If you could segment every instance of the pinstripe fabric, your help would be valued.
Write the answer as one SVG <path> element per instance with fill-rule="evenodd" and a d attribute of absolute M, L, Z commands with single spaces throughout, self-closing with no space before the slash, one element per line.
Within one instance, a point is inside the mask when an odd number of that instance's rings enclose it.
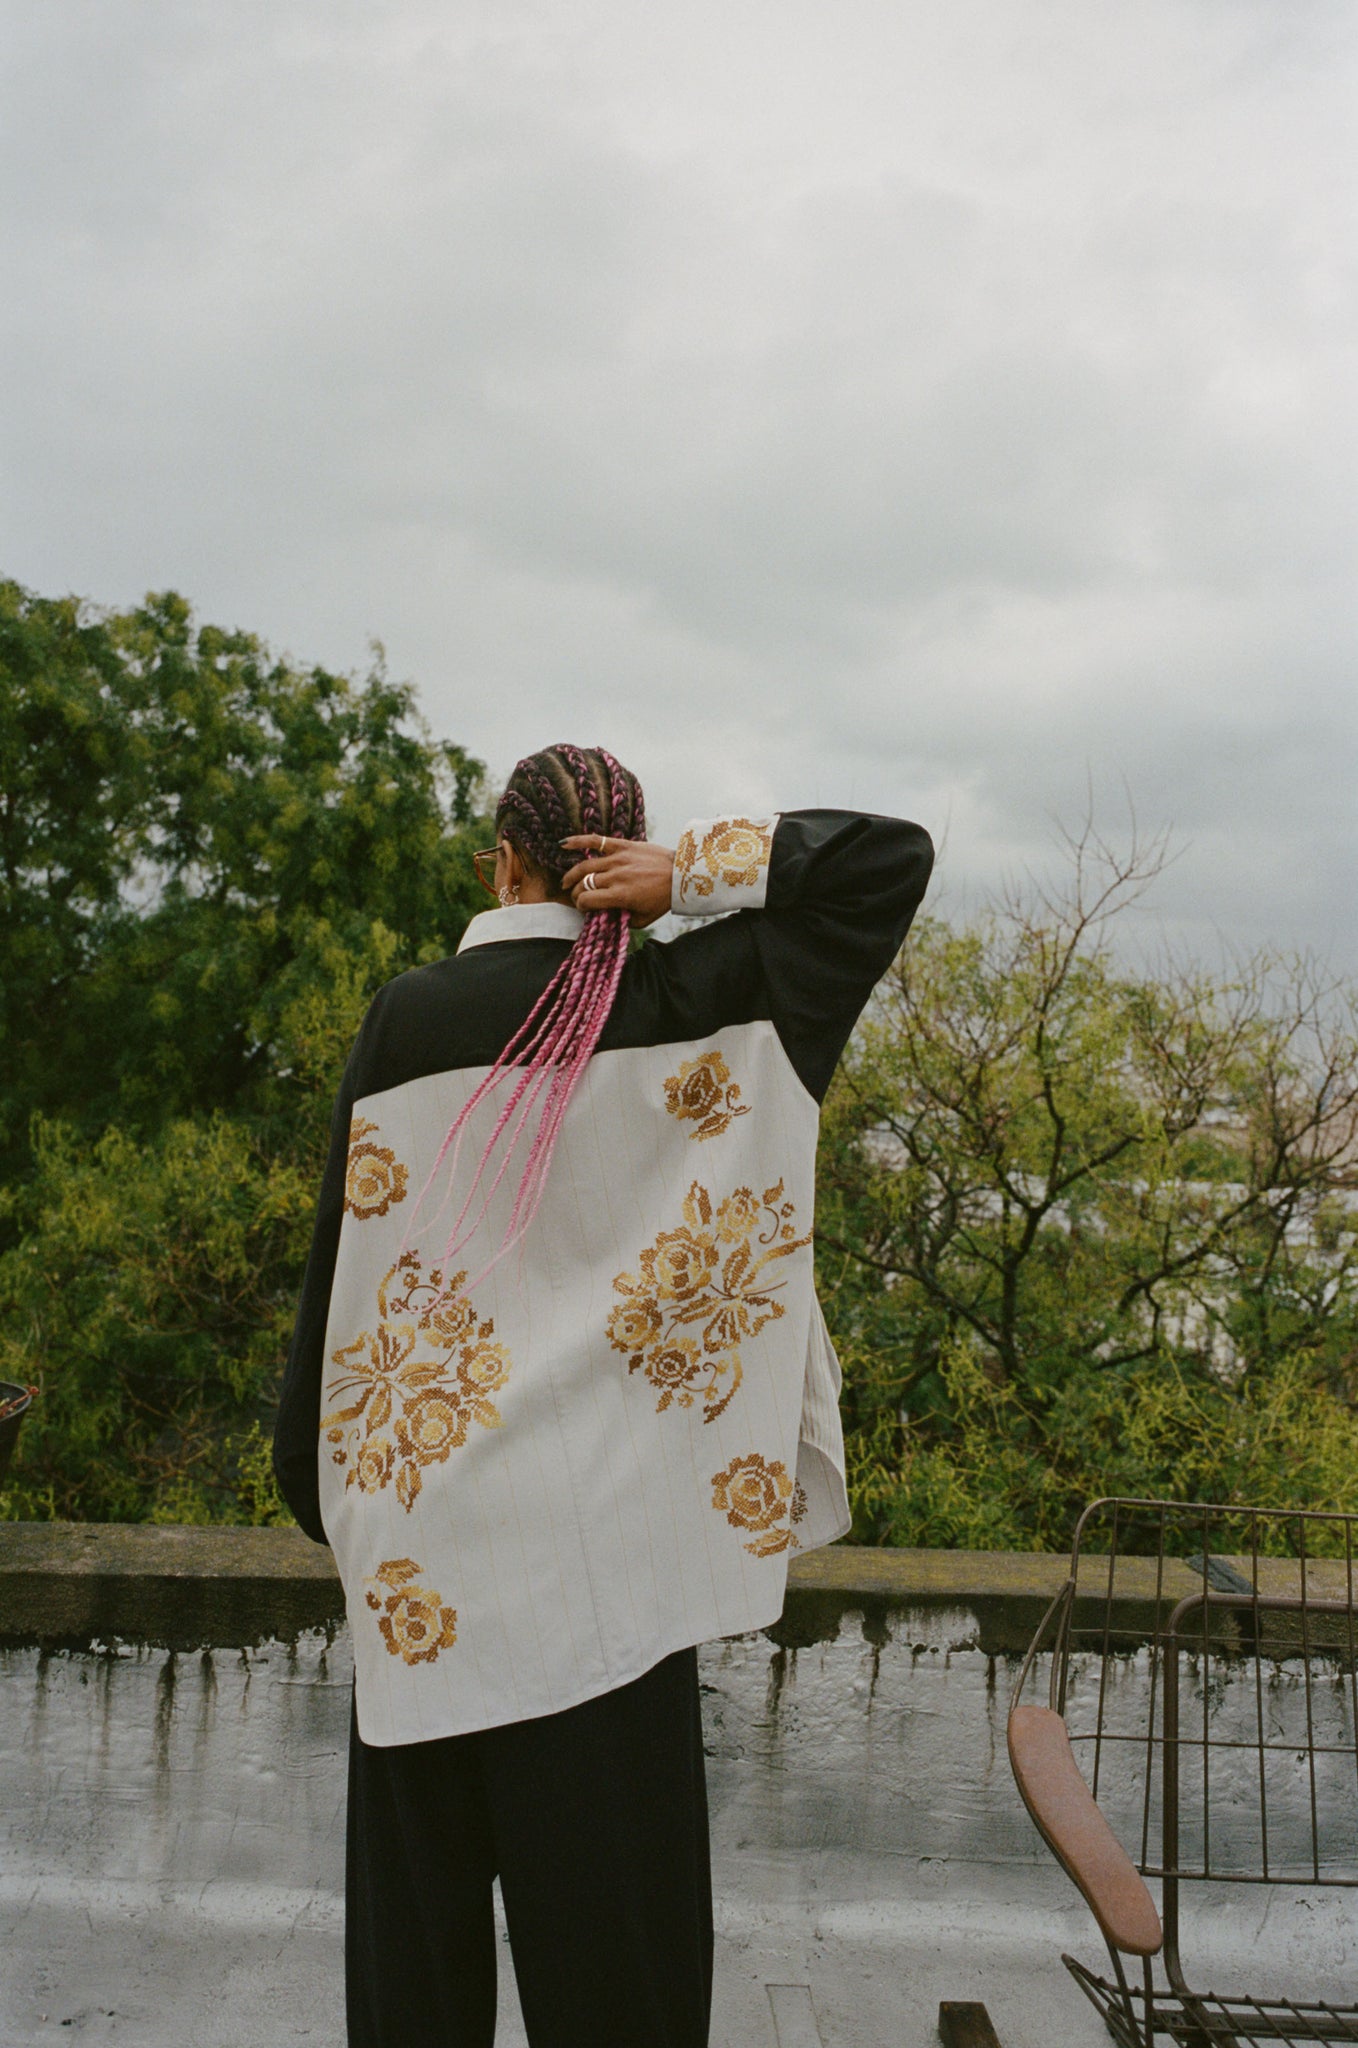
<path fill-rule="evenodd" d="M 833 1353 L 814 1302 L 810 1243 L 757 1271 L 788 1203 L 798 1240 L 811 1231 L 816 1112 L 767 1021 L 728 1028 L 699 1042 L 596 1054 L 577 1093 L 530 1247 L 470 1289 L 476 1317 L 508 1355 L 507 1376 L 490 1396 L 498 1421 L 467 1420 L 464 1440 L 430 1462 L 402 1458 L 398 1417 L 374 1430 L 358 1415 L 332 1444 L 322 1430 L 321 1511 L 344 1584 L 355 1647 L 360 1735 L 369 1745 L 417 1741 L 553 1712 L 632 1680 L 677 1647 L 769 1624 L 781 1613 L 788 1555 L 843 1534 L 848 1526 Z M 431 1271 L 444 1236 L 431 1199 L 408 1240 L 409 1199 L 380 1216 L 344 1215 L 326 1330 L 323 1414 L 340 1413 L 365 1386 L 379 1392 L 411 1360 L 456 1363 L 419 1325 L 423 1296 L 389 1281 L 383 1319 L 377 1292 L 403 1256 Z M 642 1255 L 668 1232 L 714 1243 L 720 1260 L 686 1300 L 730 1314 L 722 1269 L 748 1245 L 753 1285 L 730 1290 L 737 1320 L 771 1318 L 716 1354 L 741 1381 L 719 1415 L 688 1385 L 673 1399 L 609 1339 L 619 1276 L 642 1275 Z M 482 1075 L 479 1069 L 429 1076 L 357 1102 L 354 1109 L 420 1188 L 447 1126 Z M 379 1627 L 391 1590 L 376 1576 L 384 1560 L 409 1558 L 457 1616 L 454 1644 L 412 1663 Z M 666 1107 L 665 1081 L 685 1059 L 718 1051 L 751 1110 L 713 1139 L 695 1144 Z M 751 1455 L 803 1483 L 808 1505 L 792 1524 L 793 1496 L 767 1531 L 736 1522 L 712 1501 L 716 1476 Z M 781 1180 L 779 1202 L 753 1211 L 752 1226 L 730 1242 L 685 1224 L 684 1202 L 695 1185 L 708 1195 L 713 1213 L 742 1189 L 756 1198 Z M 506 1179 L 465 1255 L 472 1274 L 500 1240 L 513 1190 Z M 385 1337 L 387 1356 L 350 1392 L 346 1368 Z M 478 1157 L 496 1108 L 489 1102 L 468 1130 L 468 1153 Z M 391 1474 L 358 1459 L 376 1438 L 394 1444 Z M 404 1505 L 396 1482 L 403 1467 L 419 1476 L 419 1492 Z M 769 1554 L 751 1554 L 746 1545 L 772 1533 L 789 1541 Z M 702 1360 L 703 1321 L 676 1327 Z M 812 1456 L 799 1453 L 805 1410 Z M 757 1493 L 746 1523 L 768 1512 Z M 656 1314 L 686 1306 L 657 1298 Z"/>

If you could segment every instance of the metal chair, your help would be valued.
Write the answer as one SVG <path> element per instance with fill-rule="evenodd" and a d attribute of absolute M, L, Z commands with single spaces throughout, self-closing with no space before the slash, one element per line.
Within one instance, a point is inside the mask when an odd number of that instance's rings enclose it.
<path fill-rule="evenodd" d="M 1123 2048 L 1151 2048 L 1157 2034 L 1199 2048 L 1258 2042 L 1358 2041 L 1358 2004 L 1195 1989 L 1181 1954 L 1181 1898 L 1190 1884 L 1358 1887 L 1358 1611 L 1355 1600 L 1356 1515 L 1108 1498 L 1086 1507 L 1076 1528 L 1069 1578 L 1045 1615 L 1021 1669 L 1009 1706 L 1008 1747 L 1016 1782 L 1035 1825 L 1089 1905 L 1107 1943 L 1113 1975 L 1101 1976 L 1067 1954 L 1063 1960 Z M 1022 1698 L 1041 1657 L 1050 1656 L 1049 1705 L 1029 1704 Z M 1160 1880 L 1159 1911 L 1145 1879 Z"/>

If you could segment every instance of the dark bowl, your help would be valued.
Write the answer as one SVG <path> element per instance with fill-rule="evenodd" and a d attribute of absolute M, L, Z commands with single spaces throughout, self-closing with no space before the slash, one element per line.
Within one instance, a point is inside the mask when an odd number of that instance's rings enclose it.
<path fill-rule="evenodd" d="M 0 1485 L 7 1474 L 22 1422 L 32 1402 L 33 1389 L 24 1385 L 0 1381 L 0 1409 L 16 1397 L 21 1397 L 20 1404 L 0 1420 Z"/>

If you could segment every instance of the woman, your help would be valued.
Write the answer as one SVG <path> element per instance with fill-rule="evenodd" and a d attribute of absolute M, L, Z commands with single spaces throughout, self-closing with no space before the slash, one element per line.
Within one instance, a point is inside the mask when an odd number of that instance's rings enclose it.
<path fill-rule="evenodd" d="M 400 976 L 374 998 L 345 1070 L 275 1437 L 278 1481 L 302 1528 L 335 1551 L 354 1639 L 346 1885 L 346 1991 L 350 2048 L 490 2048 L 496 2006 L 491 1880 L 499 1874 L 522 2007 L 532 2048 L 701 2048 L 708 2038 L 713 1928 L 695 1645 L 777 1621 L 790 1557 L 847 1531 L 836 1361 L 813 1293 L 811 1236 L 818 1106 L 863 1004 L 905 937 L 933 864 L 928 834 L 897 820 L 829 810 L 693 821 L 673 852 L 646 841 L 641 788 L 607 752 L 559 745 L 519 762 L 496 811 L 497 846 L 476 861 L 502 905 L 471 920 L 456 956 Z M 628 933 L 672 909 L 694 928 L 628 955 Z"/>

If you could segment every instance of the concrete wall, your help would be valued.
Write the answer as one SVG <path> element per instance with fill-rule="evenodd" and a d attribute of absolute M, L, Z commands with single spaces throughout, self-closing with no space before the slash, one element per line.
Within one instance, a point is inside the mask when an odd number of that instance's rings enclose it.
<path fill-rule="evenodd" d="M 341 1950 L 346 1753 L 352 1661 L 327 1553 L 290 1532 L 60 1529 L 0 1527 L 0 1643 L 0 2048 L 51 2040 L 222 2043 L 343 2040 Z M 1084 1908 L 1037 1839 L 1013 1790 L 1003 1732 L 1016 1655 L 1065 1573 L 1064 1560 L 849 1551 L 842 1546 L 799 1562 L 778 1640 L 760 1634 L 705 1646 L 702 1661 L 719 1930 L 716 2048 L 767 2048 L 766 1984 L 790 1980 L 815 1986 L 826 2045 L 930 2040 L 939 1997 L 987 1997 L 1007 2048 L 1104 2038 L 1056 1959 L 1063 1946 L 1097 1962 L 1100 1946 Z M 1207 1927 L 1220 1955 L 1246 1957 L 1266 1911 L 1281 1960 L 1342 1980 L 1354 1921 L 1350 1894 L 1317 1893 L 1294 1922 L 1271 1894 L 1236 1891 Z M 1109 1797 L 1135 1817 L 1134 1772 Z M 1129 1658 L 1122 1683 L 1144 1688 L 1144 1659 Z M 503 2039 L 519 2040 L 510 1991 Z"/>

